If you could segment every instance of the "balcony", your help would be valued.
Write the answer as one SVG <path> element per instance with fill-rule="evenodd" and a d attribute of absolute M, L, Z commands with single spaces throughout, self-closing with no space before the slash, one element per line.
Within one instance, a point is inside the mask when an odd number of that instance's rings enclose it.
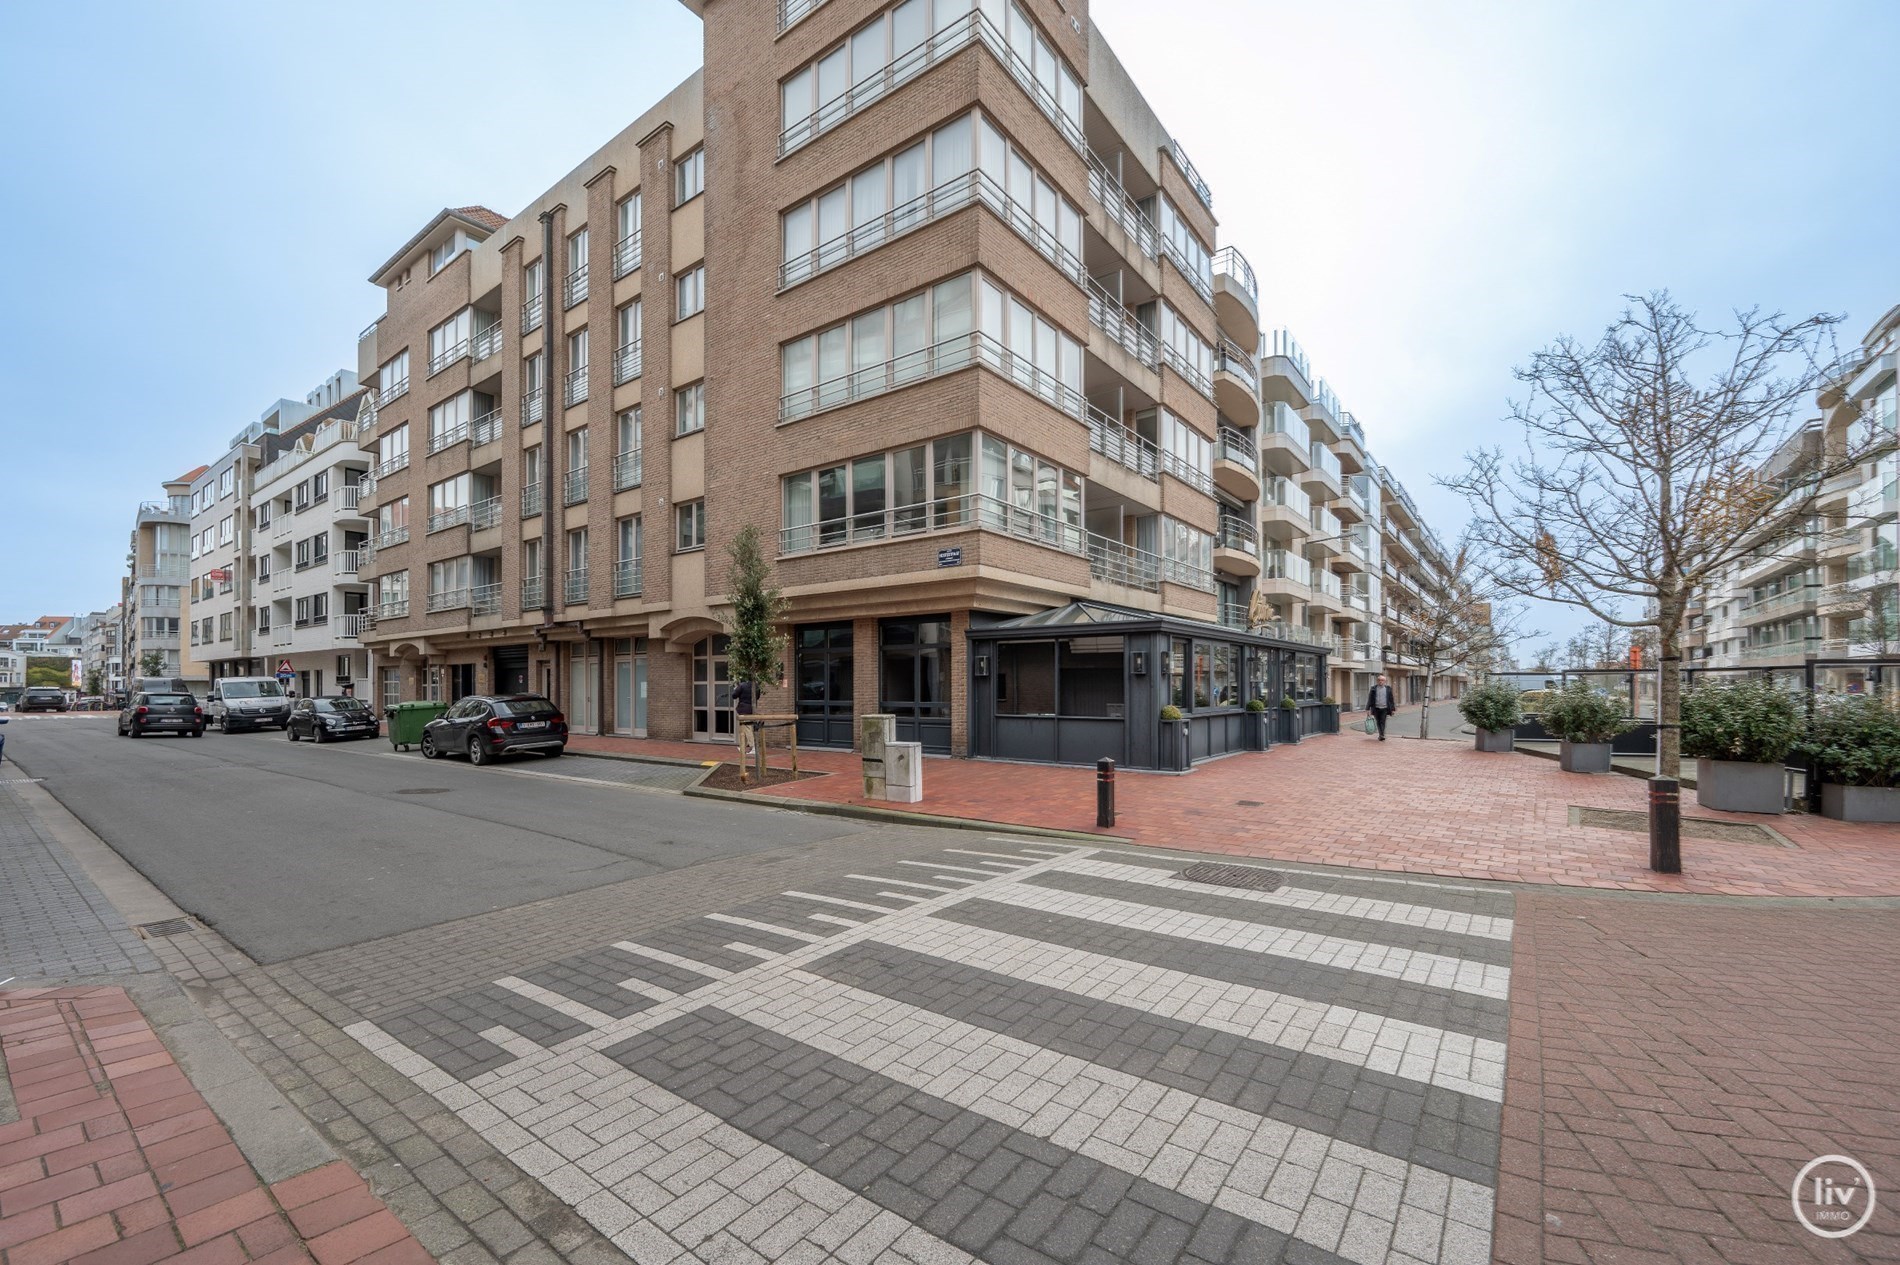
<path fill-rule="evenodd" d="M 1240 425 L 1250 427 L 1257 425 L 1261 418 L 1258 373 L 1252 358 L 1229 340 L 1222 338 L 1215 349 L 1214 362 L 1213 393 L 1220 411 Z"/>
<path fill-rule="evenodd" d="M 1300 479 L 1310 492 L 1323 499 L 1329 500 L 1340 497 L 1342 492 L 1340 461 L 1321 441 L 1313 440 L 1308 453 L 1309 468 L 1300 474 Z"/>
<path fill-rule="evenodd" d="M 472 342 L 470 338 L 465 337 L 445 347 L 442 351 L 431 355 L 429 363 L 429 372 L 431 376 L 441 371 L 457 361 L 466 357 L 470 354 Z"/>
<path fill-rule="evenodd" d="M 1218 249 L 1213 258 L 1216 315 L 1221 327 L 1236 338 L 1243 346 L 1257 347 L 1260 339 L 1257 280 L 1249 261 L 1232 245 Z"/>
<path fill-rule="evenodd" d="M 1293 479 L 1275 476 L 1264 481 L 1260 498 L 1261 515 L 1264 522 L 1279 525 L 1292 531 L 1275 533 L 1281 536 L 1291 534 L 1306 535 L 1311 531 L 1312 501 Z"/>
<path fill-rule="evenodd" d="M 387 406 L 406 393 L 409 387 L 409 378 L 405 376 L 393 382 L 383 385 L 377 397 L 376 404 L 379 409 Z"/>
<path fill-rule="evenodd" d="M 1087 283 L 1090 321 L 1116 345 L 1142 364 L 1152 369 L 1160 367 L 1161 349 L 1153 334 L 1122 306 L 1119 300 L 1092 278 Z"/>
<path fill-rule="evenodd" d="M 1205 208 L 1211 211 L 1212 203 L 1210 189 L 1177 140 L 1170 138 L 1167 145 L 1167 152 L 1183 175 Z"/>
<path fill-rule="evenodd" d="M 458 526 L 466 525 L 469 519 L 469 506 L 461 505 L 432 512 L 427 519 L 426 534 L 431 534 Z"/>
<path fill-rule="evenodd" d="M 613 359 L 613 377 L 615 385 L 620 385 L 642 376 L 642 341 L 636 340 L 615 349 Z"/>
<path fill-rule="evenodd" d="M 1745 625 L 1772 621 L 1813 609 L 1820 597 L 1820 589 L 1803 586 L 1750 602 L 1740 613 L 1738 622 Z"/>
<path fill-rule="evenodd" d="M 1086 403 L 1079 391 L 1038 367 L 1026 356 L 1017 354 L 981 332 L 957 336 L 885 362 L 830 379 L 781 397 L 778 414 L 781 424 L 980 364 L 1080 421 L 1086 417 Z"/>
<path fill-rule="evenodd" d="M 570 407 L 584 402 L 588 397 L 588 366 L 583 364 L 567 373 L 564 380 L 564 405 Z"/>
<path fill-rule="evenodd" d="M 1856 614 L 1865 610 L 1868 604 L 1870 590 L 1847 583 L 1838 583 L 1821 588 L 1816 603 L 1817 611 L 1822 614 Z"/>
<path fill-rule="evenodd" d="M 465 587 L 430 592 L 427 597 L 426 610 L 431 613 L 468 608 L 469 602 L 469 590 Z"/>
<path fill-rule="evenodd" d="M 401 452 L 388 457 L 380 462 L 374 467 L 373 478 L 379 480 L 386 478 L 408 467 L 410 463 L 410 456 L 407 450 Z"/>
<path fill-rule="evenodd" d="M 488 583 L 474 586 L 470 589 L 468 606 L 472 616 L 486 616 L 499 614 L 501 607 L 501 585 L 497 583 Z"/>
<path fill-rule="evenodd" d="M 614 598 L 638 597 L 642 592 L 642 561 L 636 558 L 618 561 L 614 569 Z"/>
<path fill-rule="evenodd" d="M 471 530 L 477 531 L 490 529 L 498 525 L 501 519 L 502 498 L 498 495 L 474 503 L 470 506 L 469 519 Z"/>
<path fill-rule="evenodd" d="M 1239 500 L 1249 502 L 1258 500 L 1261 492 L 1257 458 L 1250 433 L 1223 426 L 1219 430 L 1213 464 L 1213 480 L 1220 489 Z"/>
<path fill-rule="evenodd" d="M 641 486 L 643 474 L 642 469 L 642 449 L 635 448 L 619 453 L 614 456 L 612 474 L 614 492 L 620 492 Z"/>
<path fill-rule="evenodd" d="M 522 398 L 523 427 L 538 424 L 543 420 L 545 400 L 543 389 L 537 387 L 525 392 Z"/>
<path fill-rule="evenodd" d="M 355 480 L 345 480 L 341 486 L 337 495 L 331 502 L 333 514 L 338 517 L 359 515 L 361 501 L 361 485 Z"/>
<path fill-rule="evenodd" d="M 542 513 L 542 487 L 538 481 L 523 487 L 521 491 L 521 517 L 525 518 L 537 516 Z"/>
<path fill-rule="evenodd" d="M 521 609 L 525 612 L 531 610 L 541 610 L 544 606 L 544 582 L 541 576 L 528 576 L 521 581 Z"/>
<path fill-rule="evenodd" d="M 585 264 L 576 269 L 563 278 L 563 308 L 571 308 L 588 298 L 588 276 Z"/>
<path fill-rule="evenodd" d="M 472 355 L 476 362 L 484 361 L 498 355 L 502 348 L 502 339 L 501 324 L 498 318 L 497 322 L 477 332 L 472 341 Z"/>
<path fill-rule="evenodd" d="M 1277 548 L 1264 550 L 1260 556 L 1260 579 L 1256 587 L 1262 593 L 1292 601 L 1309 601 L 1311 596 L 1312 567 L 1305 557 L 1288 549 Z"/>
<path fill-rule="evenodd" d="M 497 440 L 502 432 L 502 414 L 500 408 L 494 408 L 474 419 L 470 424 L 469 429 L 471 447 L 479 447 Z"/>
<path fill-rule="evenodd" d="M 642 262 L 642 233 L 638 230 L 615 243 L 612 261 L 613 277 L 617 280 L 631 273 L 640 267 Z"/>
<path fill-rule="evenodd" d="M 1226 627 L 1242 631 L 1248 630 L 1250 626 L 1247 619 L 1249 607 L 1247 603 L 1227 601 L 1221 601 L 1217 617 L 1219 623 Z"/>
<path fill-rule="evenodd" d="M 453 424 L 440 431 L 430 433 L 427 449 L 429 455 L 433 455 L 461 443 L 468 441 L 470 434 L 470 423 L 465 420 Z"/>
<path fill-rule="evenodd" d="M 1090 194 L 1106 214 L 1107 220 L 1120 228 L 1140 254 L 1151 259 L 1158 256 L 1159 233 L 1152 221 L 1127 193 L 1119 178 L 1091 148 L 1084 153 L 1088 168 Z"/>
<path fill-rule="evenodd" d="M 343 549 L 336 556 L 335 570 L 342 575 L 357 576 L 368 560 L 368 551 L 360 548 Z"/>
<path fill-rule="evenodd" d="M 176 564 L 139 564 L 136 569 L 136 576 L 139 580 L 168 583 L 184 583 L 190 579 L 188 563 L 181 562 Z"/>
<path fill-rule="evenodd" d="M 1090 405 L 1088 411 L 1091 451 L 1101 454 L 1145 479 L 1158 482 L 1162 457 L 1154 443 L 1118 423 L 1106 413 Z"/>
<path fill-rule="evenodd" d="M 564 505 L 571 506 L 586 501 L 588 496 L 588 466 L 582 465 L 565 472 L 563 481 Z"/>
<path fill-rule="evenodd" d="M 525 335 L 539 328 L 543 317 L 543 297 L 538 293 L 523 302 L 521 309 L 521 333 Z"/>
<path fill-rule="evenodd" d="M 385 599 L 378 604 L 375 616 L 376 622 L 406 618 L 409 614 L 409 603 L 406 597 L 398 599 Z"/>
<path fill-rule="evenodd" d="M 359 639 L 367 625 L 374 626 L 362 611 L 342 614 L 338 621 L 336 632 L 339 639 L 353 641 Z"/>
<path fill-rule="evenodd" d="M 410 537 L 409 528 L 405 525 L 382 530 L 372 538 L 372 546 L 374 550 L 379 551 L 406 543 Z"/>
<path fill-rule="evenodd" d="M 782 33 L 824 4 L 826 0 L 778 0 L 777 15 L 777 30 Z"/>
<path fill-rule="evenodd" d="M 1261 571 L 1257 532 L 1251 524 L 1237 517 L 1221 515 L 1213 553 L 1214 568 L 1219 571 L 1238 576 L 1255 576 Z"/>
<path fill-rule="evenodd" d="M 582 605 L 587 602 L 589 593 L 589 573 L 586 567 L 569 569 L 565 574 L 563 591 L 565 603 L 569 605 Z"/>

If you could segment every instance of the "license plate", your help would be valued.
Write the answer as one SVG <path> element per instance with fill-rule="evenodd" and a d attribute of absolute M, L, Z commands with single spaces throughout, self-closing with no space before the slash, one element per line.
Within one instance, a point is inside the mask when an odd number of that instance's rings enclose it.
<path fill-rule="evenodd" d="M 147 721 L 147 723 L 153 725 L 170 726 L 181 725 L 187 723 L 180 719 L 170 718 L 158 718 Z"/>
<path fill-rule="evenodd" d="M 521 723 L 518 727 L 522 731 L 533 730 L 543 730 L 547 728 L 549 722 L 543 721 L 530 721 Z"/>

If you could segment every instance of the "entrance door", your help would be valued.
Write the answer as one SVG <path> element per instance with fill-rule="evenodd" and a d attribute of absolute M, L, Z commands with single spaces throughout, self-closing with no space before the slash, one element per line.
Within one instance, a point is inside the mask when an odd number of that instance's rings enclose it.
<path fill-rule="evenodd" d="M 880 623 L 880 710 L 894 715 L 897 740 L 920 742 L 926 751 L 947 754 L 950 749 L 950 620 L 945 616 L 885 620 Z"/>
<path fill-rule="evenodd" d="M 598 698 L 599 658 L 574 655 L 569 658 L 569 684 L 565 712 L 570 731 L 582 733 L 598 733 Z"/>
<path fill-rule="evenodd" d="M 695 739 L 732 741 L 736 730 L 732 700 L 731 680 L 727 652 L 730 638 L 723 634 L 701 640 L 695 647 L 693 654 L 693 735 Z"/>
<path fill-rule="evenodd" d="M 647 729 L 647 642 L 644 637 L 620 641 L 615 663 L 615 687 L 614 710 L 615 732 L 623 735 L 645 737 Z"/>
<path fill-rule="evenodd" d="M 493 666 L 496 694 L 528 693 L 530 689 L 529 656 L 527 647 L 500 647 L 493 652 Z"/>
<path fill-rule="evenodd" d="M 852 625 L 847 622 L 827 625 L 802 625 L 795 630 L 797 734 L 800 745 L 850 748 L 853 740 L 853 660 Z"/>

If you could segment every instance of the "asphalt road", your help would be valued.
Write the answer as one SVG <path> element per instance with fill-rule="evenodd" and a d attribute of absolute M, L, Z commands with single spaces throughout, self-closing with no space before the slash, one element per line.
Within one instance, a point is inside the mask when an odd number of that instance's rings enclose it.
<path fill-rule="evenodd" d="M 572 757 L 555 760 L 527 757 L 479 770 L 462 761 L 393 753 L 385 740 L 332 744 L 289 743 L 278 732 L 121 740 L 111 716 L 13 717 L 4 748 L 9 765 L 34 778 L 181 907 L 201 917 L 257 961 L 269 963 L 706 861 L 860 833 L 858 823 L 679 797 L 680 770 Z"/>

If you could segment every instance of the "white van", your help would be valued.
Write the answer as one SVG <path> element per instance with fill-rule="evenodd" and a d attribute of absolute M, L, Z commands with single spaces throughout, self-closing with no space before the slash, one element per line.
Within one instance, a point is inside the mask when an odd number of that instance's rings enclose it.
<path fill-rule="evenodd" d="M 290 702 L 276 677 L 230 677 L 212 683 L 205 704 L 207 723 L 216 725 L 219 731 L 226 734 L 245 729 L 272 727 L 282 730 L 287 726 L 290 713 Z"/>

